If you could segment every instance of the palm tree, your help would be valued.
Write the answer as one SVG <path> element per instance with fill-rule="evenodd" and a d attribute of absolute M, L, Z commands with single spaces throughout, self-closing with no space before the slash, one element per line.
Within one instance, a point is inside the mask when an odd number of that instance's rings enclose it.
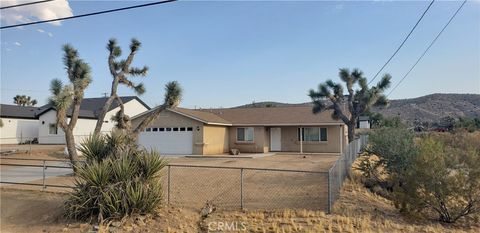
<path fill-rule="evenodd" d="M 121 55 L 122 51 L 120 47 L 115 39 L 110 39 L 107 45 L 107 50 L 109 51 L 108 62 L 110 72 L 113 78 L 110 95 L 98 116 L 98 120 L 94 131 L 94 135 L 100 133 L 105 117 L 110 108 L 111 105 L 115 99 L 120 107 L 120 111 L 118 114 L 117 119 L 124 122 L 118 122 L 118 126 L 128 126 L 129 117 L 124 115 L 123 103 L 117 93 L 118 84 L 122 84 L 134 90 L 139 95 L 143 94 L 145 90 L 143 83 L 136 84 L 129 79 L 131 77 L 146 77 L 149 68 L 145 65 L 143 68 L 131 67 L 134 58 L 141 45 L 141 43 L 135 38 L 131 40 L 130 49 L 130 53 L 126 59 L 117 60 Z"/>
<path fill-rule="evenodd" d="M 367 79 L 363 76 L 363 72 L 358 69 L 354 69 L 351 73 L 346 67 L 339 70 L 339 76 L 342 81 L 345 82 L 348 94 L 344 96 L 344 90 L 342 85 L 329 80 L 320 84 L 317 91 L 310 89 L 309 96 L 312 100 L 314 105 L 313 110 L 314 113 L 318 113 L 326 109 L 333 109 L 333 117 L 341 119 L 348 127 L 348 136 L 349 142 L 354 141 L 355 129 L 358 117 L 364 113 L 368 112 L 371 106 L 388 106 L 388 98 L 383 94 L 390 85 L 391 76 L 389 74 L 385 74 L 377 84 L 378 85 L 368 88 Z M 333 105 L 327 105 L 325 100 L 330 101 Z M 360 89 L 353 90 L 356 83 Z M 346 113 L 347 110 L 349 114 Z"/>
<path fill-rule="evenodd" d="M 56 79 L 52 80 L 50 88 L 52 95 L 50 98 L 50 103 L 54 106 L 56 110 L 57 124 L 62 128 L 65 133 L 68 154 L 74 170 L 76 173 L 77 158 L 77 154 L 73 132 L 73 130 L 77 122 L 80 111 L 80 106 L 84 96 L 84 92 L 92 80 L 90 74 L 90 66 L 78 57 L 78 51 L 68 44 L 63 46 L 64 55 L 63 60 L 67 73 L 70 84 L 68 85 L 63 85 L 62 81 Z M 67 111 L 71 110 L 70 121 L 67 121 Z"/>
<path fill-rule="evenodd" d="M 15 95 L 17 96 L 13 97 L 13 103 L 16 104 L 20 106 L 35 106 L 37 104 L 37 100 L 33 99 L 29 96 L 23 95 Z"/>

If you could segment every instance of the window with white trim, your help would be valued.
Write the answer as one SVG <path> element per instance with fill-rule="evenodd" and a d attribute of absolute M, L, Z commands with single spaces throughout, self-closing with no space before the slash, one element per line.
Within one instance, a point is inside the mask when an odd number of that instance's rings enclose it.
<path fill-rule="evenodd" d="M 58 129 L 57 124 L 49 124 L 49 134 L 54 135 L 58 134 Z"/>
<path fill-rule="evenodd" d="M 254 128 L 252 127 L 245 127 L 241 128 L 237 128 L 237 141 L 240 142 L 253 142 L 254 136 Z"/>
<path fill-rule="evenodd" d="M 302 141 L 311 142 L 327 141 L 327 128 L 315 127 L 302 127 L 302 128 L 298 128 L 297 133 L 297 140 L 300 141 L 300 135 L 302 135 L 301 130 L 302 129 L 303 129 L 303 134 Z"/>

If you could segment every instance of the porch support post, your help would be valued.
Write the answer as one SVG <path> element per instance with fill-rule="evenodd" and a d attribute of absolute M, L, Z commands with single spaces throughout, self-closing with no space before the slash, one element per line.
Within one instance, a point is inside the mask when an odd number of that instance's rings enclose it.
<path fill-rule="evenodd" d="M 303 127 L 300 127 L 300 154 L 303 154 Z"/>

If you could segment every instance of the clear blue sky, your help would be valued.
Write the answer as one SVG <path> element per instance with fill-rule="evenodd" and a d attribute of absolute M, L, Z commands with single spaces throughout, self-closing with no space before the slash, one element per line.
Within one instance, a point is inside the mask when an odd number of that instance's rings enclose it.
<path fill-rule="evenodd" d="M 1 103 L 10 103 L 15 94 L 28 94 L 44 104 L 49 96 L 48 87 L 51 79 L 56 78 L 66 79 L 62 58 L 61 45 L 70 43 L 79 50 L 80 56 L 92 66 L 93 82 L 87 92 L 87 97 L 97 97 L 109 91 L 111 80 L 107 67 L 107 53 L 105 46 L 109 38 L 116 37 L 127 54 L 130 38 L 135 37 L 143 43 L 135 59 L 135 65 L 147 65 L 151 68 L 148 77 L 142 79 L 148 91 L 141 97 L 151 106 L 162 103 L 163 87 L 167 81 L 178 80 L 184 89 L 182 107 L 227 107 L 258 101 L 303 102 L 310 101 L 306 94 L 309 89 L 328 79 L 338 80 L 338 67 L 361 68 L 368 78 L 372 77 L 398 46 L 429 3 L 424 1 L 404 2 L 346 2 L 304 1 L 300 2 L 262 1 L 219 2 L 215 1 L 180 1 L 173 3 L 123 12 L 62 22 L 60 26 L 45 24 L 1 31 Z M 480 93 L 480 1 L 469 1 L 426 56 L 412 73 L 392 95 L 391 99 L 416 97 L 433 93 Z M 394 85 L 403 76 L 461 3 L 457 1 L 435 3 L 401 51 L 383 71 L 392 74 Z M 73 14 L 78 14 L 136 4 L 138 0 L 117 2 L 69 1 Z M 120 88 L 121 95 L 133 95 L 132 91 Z M 2 19 L 2 25 L 8 24 Z"/>

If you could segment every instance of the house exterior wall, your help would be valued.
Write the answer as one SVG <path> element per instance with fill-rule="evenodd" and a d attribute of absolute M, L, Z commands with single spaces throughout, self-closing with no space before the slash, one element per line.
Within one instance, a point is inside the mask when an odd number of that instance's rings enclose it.
<path fill-rule="evenodd" d="M 193 143 L 192 148 L 193 154 L 204 154 L 203 150 L 204 148 L 204 127 L 203 123 L 189 118 L 169 111 L 163 111 L 157 118 L 157 119 L 150 124 L 149 127 L 193 127 Z M 135 127 L 139 125 L 140 123 L 147 115 L 145 115 L 134 119 L 132 122 L 132 126 Z"/>
<path fill-rule="evenodd" d="M 51 110 L 39 116 L 38 125 L 38 132 L 39 144 L 65 144 L 65 134 L 63 130 L 59 126 L 56 134 L 49 134 L 49 128 L 50 124 L 56 124 L 56 110 Z M 97 120 L 93 119 L 87 119 L 79 118 L 73 132 L 75 138 L 75 142 L 78 143 L 82 142 L 82 140 L 90 135 L 94 131 Z M 106 128 L 110 128 L 110 126 L 106 124 Z"/>
<path fill-rule="evenodd" d="M 221 154 L 229 152 L 229 128 L 222 126 L 204 125 L 203 128 L 204 135 L 203 138 L 203 154 L 207 155 L 210 154 Z"/>
<path fill-rule="evenodd" d="M 0 128 L 0 144 L 16 144 L 24 142 L 28 140 L 32 140 L 34 138 L 38 138 L 38 120 L 36 119 L 7 118 L 0 118 L 3 123 L 3 127 Z"/>
<path fill-rule="evenodd" d="M 269 151 L 269 136 L 266 127 L 254 127 L 254 135 L 253 142 L 237 142 L 237 128 L 243 128 L 240 126 L 238 127 L 231 127 L 229 131 L 229 145 L 231 149 L 238 149 L 242 153 L 264 153 Z"/>
<path fill-rule="evenodd" d="M 342 125 L 335 125 L 333 126 L 313 126 L 316 127 L 323 127 L 327 128 L 327 141 L 317 142 L 303 142 L 303 153 L 341 153 L 344 138 L 343 127 Z M 297 131 L 299 127 L 295 127 L 281 127 L 281 151 L 286 152 L 300 152 L 300 142 L 298 139 Z"/>
<path fill-rule="evenodd" d="M 156 120 L 149 125 L 149 127 L 193 127 L 193 133 L 192 148 L 193 154 L 203 155 L 228 153 L 229 149 L 239 149 L 241 153 L 266 153 L 270 151 L 270 127 L 260 126 L 254 127 L 254 137 L 253 142 L 237 142 L 237 129 L 244 126 L 226 126 L 208 125 L 180 114 L 164 110 Z M 303 142 L 303 151 L 306 153 L 341 153 L 348 143 L 345 125 L 329 125 L 327 126 L 314 126 L 317 127 L 323 127 L 327 128 L 327 142 Z M 281 151 L 288 152 L 300 152 L 300 143 L 297 137 L 297 126 L 279 126 L 281 129 Z M 135 128 L 147 115 L 145 115 L 134 119 L 132 123 Z"/>

